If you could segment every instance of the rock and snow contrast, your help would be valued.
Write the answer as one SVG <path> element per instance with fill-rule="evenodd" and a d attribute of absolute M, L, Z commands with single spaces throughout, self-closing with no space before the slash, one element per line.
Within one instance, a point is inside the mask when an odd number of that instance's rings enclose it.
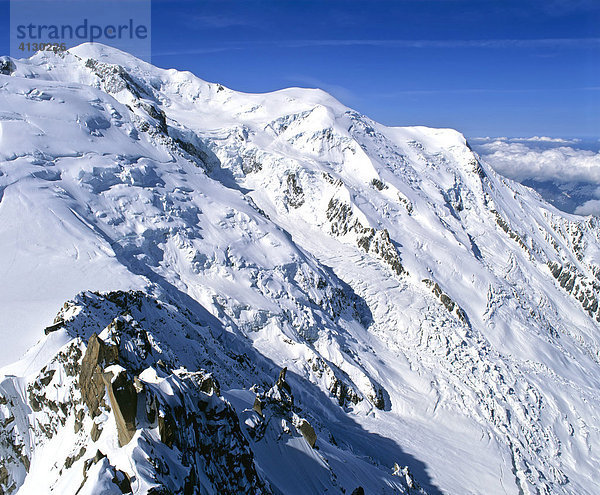
<path fill-rule="evenodd" d="M 184 72 L 156 68 L 119 51 L 99 45 L 84 45 L 62 53 L 40 53 L 27 60 L 0 59 L 0 394 L 0 494 L 326 494 L 595 494 L 600 492 L 600 230 L 598 220 L 561 213 L 532 191 L 495 173 L 455 130 L 385 127 L 352 110 L 320 90 L 289 89 L 263 95 L 239 93 Z"/>

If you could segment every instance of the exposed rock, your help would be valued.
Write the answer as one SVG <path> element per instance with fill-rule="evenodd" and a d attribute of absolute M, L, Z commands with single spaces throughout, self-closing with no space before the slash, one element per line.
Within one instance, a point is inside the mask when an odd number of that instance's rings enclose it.
<path fill-rule="evenodd" d="M 93 459 L 93 462 L 94 464 L 98 462 L 105 457 L 107 456 L 104 454 L 99 450 L 98 449 Z"/>
<path fill-rule="evenodd" d="M 145 389 L 144 383 L 140 381 L 139 377 L 135 376 L 134 379 L 133 383 L 136 393 L 138 394 L 142 393 Z"/>
<path fill-rule="evenodd" d="M 84 409 L 79 409 L 76 414 L 75 417 L 74 428 L 74 432 L 77 433 L 80 431 L 83 425 L 83 421 L 85 416 L 85 412 Z"/>
<path fill-rule="evenodd" d="M 333 397 L 337 398 L 339 406 L 345 406 L 353 404 L 357 404 L 364 399 L 354 385 L 340 369 L 334 370 L 331 365 L 319 356 L 315 356 L 314 358 L 310 358 L 306 361 L 311 364 L 311 369 L 313 373 L 320 378 L 324 378 L 328 389 Z"/>
<path fill-rule="evenodd" d="M 297 177 L 296 173 L 291 173 L 287 175 L 287 187 L 286 196 L 287 202 L 290 206 L 294 208 L 298 208 L 303 205 L 305 201 L 304 196 L 304 192 Z"/>
<path fill-rule="evenodd" d="M 378 230 L 370 227 L 366 227 L 357 219 L 352 210 L 352 206 L 333 197 L 329 202 L 326 214 L 331 226 L 331 233 L 338 236 L 343 236 L 352 232 L 357 236 L 356 243 L 361 249 L 370 254 L 374 254 L 385 262 L 399 276 L 406 274 L 396 247 L 389 236 L 389 232 L 385 229 Z"/>
<path fill-rule="evenodd" d="M 205 393 L 209 394 L 213 394 L 220 395 L 220 386 L 217 380 L 213 376 L 209 374 L 204 377 L 201 383 L 200 390 Z"/>
<path fill-rule="evenodd" d="M 153 487 L 148 490 L 147 495 L 172 495 L 172 493 L 167 487 L 160 485 L 162 486 L 157 486 Z"/>
<path fill-rule="evenodd" d="M 109 371 L 102 375 L 106 388 L 108 391 L 110 402 L 117 426 L 118 436 L 120 446 L 126 445 L 134 435 L 136 431 L 137 397 L 137 393 L 133 383 L 128 377 L 124 369 L 115 372 Z"/>
<path fill-rule="evenodd" d="M 388 188 L 380 179 L 376 178 L 375 178 L 371 180 L 371 185 L 380 191 L 381 191 Z"/>
<path fill-rule="evenodd" d="M 447 294 L 443 292 L 438 283 L 437 283 L 430 279 L 423 279 L 422 282 L 430 288 L 435 296 L 438 297 L 444 306 L 450 313 L 454 312 L 459 319 L 464 323 L 468 324 L 468 320 L 466 314 L 462 308 L 450 298 Z"/>
<path fill-rule="evenodd" d="M 86 451 L 85 447 L 81 447 L 80 451 L 75 455 L 70 456 L 66 458 L 64 465 L 64 467 L 68 469 L 69 468 L 77 461 L 82 458 Z"/>
<path fill-rule="evenodd" d="M 166 445 L 181 452 L 183 465 L 192 467 L 184 482 L 183 493 L 193 494 L 198 479 L 206 479 L 206 473 L 211 473 L 210 478 L 219 493 L 227 494 L 248 493 L 271 493 L 264 486 L 257 473 L 254 464 L 252 452 L 240 428 L 238 417 L 232 407 L 212 392 L 208 393 L 201 390 L 202 384 L 206 382 L 207 376 L 200 372 L 185 372 L 179 370 L 164 379 L 174 393 L 167 400 L 160 388 L 156 388 L 153 384 L 146 383 L 146 410 L 154 410 L 161 440 Z M 156 481 L 172 480 L 169 465 L 161 458 L 154 458 L 150 461 L 159 475 Z"/>
<path fill-rule="evenodd" d="M 306 419 L 302 419 L 297 427 L 298 430 L 303 436 L 312 449 L 314 448 L 316 443 L 317 437 L 316 433 L 315 433 L 314 429 Z"/>
<path fill-rule="evenodd" d="M 158 422 L 159 430 L 161 441 L 169 447 L 173 447 L 172 446 L 175 440 L 177 425 L 175 421 L 169 412 L 164 412 L 158 416 Z"/>
<path fill-rule="evenodd" d="M 117 485 L 123 494 L 131 493 L 132 491 L 131 482 L 130 478 L 128 474 L 124 472 L 119 470 L 115 470 L 115 474 L 112 481 L 116 486 Z"/>
<path fill-rule="evenodd" d="M 386 401 L 385 399 L 386 393 L 383 389 L 378 386 L 373 386 L 373 393 L 369 394 L 368 399 L 377 409 L 384 410 L 386 405 Z"/>
<path fill-rule="evenodd" d="M 278 379 L 273 387 L 262 397 L 272 404 L 282 409 L 291 410 L 294 404 L 294 400 L 290 386 L 286 381 L 286 376 L 287 368 L 284 367 L 280 372 Z"/>
<path fill-rule="evenodd" d="M 262 413 L 263 405 L 263 404 L 259 396 L 257 395 L 254 402 L 253 406 L 253 410 L 259 414 L 261 416 L 263 416 L 263 411 Z"/>
<path fill-rule="evenodd" d="M 112 320 L 99 336 L 93 333 L 86 349 L 82 340 L 86 329 L 27 382 L 28 412 L 36 429 L 26 429 L 36 435 L 30 440 L 37 445 L 73 439 L 73 445 L 55 466 L 56 476 L 72 478 L 83 491 L 90 491 L 102 480 L 114 483 L 110 492 L 130 493 L 133 485 L 156 487 L 154 493 L 196 494 L 202 485 L 210 492 L 228 494 L 247 493 L 266 495 L 271 492 L 258 475 L 252 451 L 242 431 L 235 411 L 220 395 L 219 383 L 213 375 L 202 371 L 190 372 L 177 364 L 177 356 L 162 351 L 160 340 L 131 316 L 137 312 L 131 306 L 145 304 L 145 313 L 158 312 L 155 327 L 163 322 L 161 313 L 165 311 L 155 300 L 138 298 L 133 295 L 110 293 L 111 302 L 99 295 L 87 293 L 80 298 L 84 310 L 78 314 L 89 319 L 88 312 L 99 312 L 100 329 Z M 1 495 L 14 493 L 25 478 L 29 465 L 30 439 L 17 436 L 16 424 L 20 418 L 8 413 L 14 406 L 12 397 L 4 393 L 0 398 L 0 460 Z M 99 440 L 109 413 L 114 414 L 119 446 L 129 443 L 137 428 L 143 429 L 143 441 L 131 447 L 138 453 L 129 475 L 134 475 L 139 482 L 133 483 L 127 473 L 118 471 L 109 461 L 113 454 L 107 451 L 107 457 L 92 444 Z M 167 364 L 161 370 L 156 366 L 155 347 Z M 61 320 L 69 322 L 69 332 L 75 326 L 69 315 Z M 279 385 L 289 390 L 283 373 Z M 157 429 L 164 446 L 154 437 L 153 429 Z M 92 458 L 85 457 L 86 450 L 97 454 Z M 107 438 L 107 448 L 117 441 Z M 10 450 L 10 458 L 4 458 L 6 447 Z M 165 455 L 170 447 L 177 455 Z M 74 312 L 72 305 L 64 311 Z M 83 473 L 77 468 L 83 464 Z"/>
<path fill-rule="evenodd" d="M 584 273 L 571 263 L 562 264 L 557 262 L 548 261 L 547 264 L 552 274 L 562 288 L 576 298 L 586 312 L 597 321 L 600 321 L 600 284 L 597 280 L 587 277 Z M 595 277 L 600 278 L 597 273 Z"/>
<path fill-rule="evenodd" d="M 93 418 L 100 414 L 100 407 L 105 395 L 105 387 L 102 375 L 104 366 L 110 364 L 118 363 L 118 347 L 105 345 L 99 338 L 95 332 L 90 338 L 88 344 L 87 349 L 82 361 L 79 382 L 82 397 L 84 402 L 88 407 L 90 414 Z"/>
<path fill-rule="evenodd" d="M 8 483 L 9 479 L 9 473 L 6 467 L 2 465 L 1 467 L 0 465 L 0 485 L 5 485 Z"/>
<path fill-rule="evenodd" d="M 276 383 L 276 386 L 290 394 L 291 394 L 291 388 L 287 382 L 284 380 L 286 379 L 287 367 L 284 367 L 280 372 L 278 379 Z"/>
<path fill-rule="evenodd" d="M 351 494 L 352 495 L 365 495 L 365 494 L 364 490 L 362 486 L 358 486 Z"/>
<path fill-rule="evenodd" d="M 5 75 L 10 75 L 16 70 L 16 66 L 13 61 L 9 58 L 7 57 L 0 57 L 0 74 Z"/>
<path fill-rule="evenodd" d="M 491 211 L 495 216 L 496 221 L 498 225 L 504 232 L 508 234 L 511 239 L 515 240 L 527 253 L 531 255 L 531 253 L 529 249 L 522 239 L 520 235 L 513 231 L 510 227 L 508 223 L 501 215 L 498 211 L 492 209 Z"/>
<path fill-rule="evenodd" d="M 258 172 L 262 169 L 262 164 L 257 160 L 255 156 L 251 156 L 249 157 L 244 157 L 242 164 L 242 170 L 244 174 L 248 174 Z"/>
<path fill-rule="evenodd" d="M 94 422 L 94 423 L 91 430 L 90 435 L 91 438 L 94 442 L 98 440 L 103 430 L 102 429 L 99 425 L 99 424 Z"/>
<path fill-rule="evenodd" d="M 44 329 L 44 333 L 47 335 L 60 329 L 64 326 L 64 321 L 59 321 L 49 326 Z"/>

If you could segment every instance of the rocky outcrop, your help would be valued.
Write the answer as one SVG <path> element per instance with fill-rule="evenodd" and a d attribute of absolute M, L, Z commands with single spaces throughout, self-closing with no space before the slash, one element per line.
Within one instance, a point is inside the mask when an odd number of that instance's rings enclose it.
<path fill-rule="evenodd" d="M 286 380 L 287 368 L 283 367 L 275 383 L 266 393 L 256 395 L 252 411 L 258 415 L 255 420 L 246 424 L 250 437 L 257 442 L 264 436 L 269 425 L 282 429 L 281 434 L 291 434 L 291 430 L 288 425 L 293 425 L 297 431 L 306 441 L 311 448 L 315 448 L 317 437 L 315 430 L 308 420 L 298 415 L 299 409 L 294 406 L 294 399 L 291 387 Z"/>
<path fill-rule="evenodd" d="M 466 314 L 464 310 L 454 301 L 440 288 L 439 284 L 430 279 L 421 280 L 426 286 L 430 288 L 432 292 L 441 302 L 444 306 L 450 313 L 454 313 L 463 323 L 468 324 L 468 319 Z"/>
<path fill-rule="evenodd" d="M 307 359 L 309 365 L 311 370 L 318 379 L 323 379 L 327 388 L 332 396 L 336 398 L 340 406 L 348 406 L 360 403 L 363 399 L 360 393 L 352 382 L 339 370 L 334 370 L 331 365 L 319 356 L 315 356 Z"/>
<path fill-rule="evenodd" d="M 401 467 L 395 462 L 393 468 L 393 475 L 403 478 L 410 493 L 414 491 L 421 492 L 419 485 L 417 484 L 408 467 L 406 466 Z"/>
<path fill-rule="evenodd" d="M 519 234 L 512 230 L 508 223 L 497 210 L 492 209 L 491 211 L 494 215 L 498 225 L 503 231 L 509 235 L 509 237 L 519 244 L 519 246 L 531 256 L 530 250 L 524 242 Z"/>
<path fill-rule="evenodd" d="M 375 178 L 371 180 L 371 185 L 378 190 L 381 191 L 388 188 L 388 186 L 384 184 L 384 182 L 377 178 Z"/>
<path fill-rule="evenodd" d="M 287 175 L 286 184 L 287 187 L 286 192 L 286 198 L 287 204 L 294 208 L 298 208 L 303 205 L 305 201 L 304 196 L 304 192 L 296 173 L 290 173 Z"/>
<path fill-rule="evenodd" d="M 10 58 L 6 57 L 0 57 L 0 74 L 5 75 L 11 75 L 16 69 L 16 67 L 14 63 Z"/>
<path fill-rule="evenodd" d="M 314 429 L 306 419 L 301 419 L 297 427 L 298 430 L 302 435 L 310 446 L 312 448 L 314 448 L 317 440 L 317 436 Z"/>
<path fill-rule="evenodd" d="M 253 406 L 253 410 L 262 417 L 263 415 L 263 411 L 262 413 L 263 407 L 263 403 L 260 398 L 259 396 L 256 396 Z"/>
<path fill-rule="evenodd" d="M 118 347 L 114 346 L 108 346 L 94 333 L 89 339 L 86 351 L 81 364 L 81 369 L 79 377 L 79 384 L 83 401 L 87 406 L 92 419 L 100 414 L 100 406 L 104 403 L 105 391 L 105 383 L 103 377 L 103 370 L 105 366 L 118 363 Z"/>
<path fill-rule="evenodd" d="M 49 326 L 44 329 L 44 333 L 47 335 L 60 329 L 64 326 L 64 321 L 60 320 Z"/>
<path fill-rule="evenodd" d="M 150 428 L 157 427 L 161 440 L 168 448 L 172 448 L 181 453 L 183 465 L 191 468 L 182 488 L 184 493 L 192 493 L 199 480 L 209 477 L 219 493 L 227 494 L 248 493 L 268 493 L 255 469 L 252 452 L 240 428 L 236 413 L 231 406 L 217 396 L 213 389 L 208 393 L 201 390 L 206 381 L 206 376 L 200 372 L 191 373 L 178 370 L 156 383 L 146 383 L 143 398 L 145 405 L 144 411 L 139 411 L 138 418 Z M 166 482 L 170 479 L 168 470 L 160 469 L 158 479 Z M 172 395 L 167 396 L 162 392 L 163 388 L 172 391 Z M 160 459 L 154 461 L 157 466 L 162 466 Z"/>
<path fill-rule="evenodd" d="M 136 431 L 137 397 L 137 392 L 132 381 L 128 377 L 125 369 L 119 369 L 115 370 L 107 370 L 102 376 L 106 388 L 110 399 L 111 407 L 116 422 L 118 433 L 118 438 L 120 446 L 126 445 L 133 437 Z"/>
<path fill-rule="evenodd" d="M 574 296 L 591 318 L 600 321 L 600 281 L 585 276 L 577 267 L 572 264 L 568 263 L 563 264 L 549 261 L 547 264 L 552 274 L 562 288 L 568 293 Z"/>
<path fill-rule="evenodd" d="M 264 403 L 268 403 L 280 410 L 285 411 L 292 411 L 294 407 L 294 397 L 293 397 L 290 385 L 286 381 L 287 368 L 285 367 L 281 370 L 277 380 L 273 387 L 262 397 L 259 399 Z"/>
<path fill-rule="evenodd" d="M 107 477 L 119 490 L 123 494 L 133 493 L 131 482 L 131 478 L 126 472 L 122 471 L 111 465 L 105 454 L 98 450 L 93 458 L 88 459 L 84 462 L 83 469 L 83 480 L 76 494 L 82 492 L 84 487 L 93 490 L 97 483 L 98 472 L 103 472 L 109 475 Z M 98 464 L 100 465 L 95 477 L 90 475 L 93 467 Z M 111 493 L 115 492 L 105 487 L 105 489 Z"/>
<path fill-rule="evenodd" d="M 329 203 L 326 214 L 331 226 L 331 234 L 338 236 L 343 236 L 349 233 L 355 233 L 357 246 L 367 253 L 372 254 L 383 260 L 392 270 L 396 275 L 400 276 L 406 273 L 396 247 L 390 237 L 387 229 L 383 229 L 379 230 L 364 226 L 354 215 L 351 205 L 332 197 Z"/>

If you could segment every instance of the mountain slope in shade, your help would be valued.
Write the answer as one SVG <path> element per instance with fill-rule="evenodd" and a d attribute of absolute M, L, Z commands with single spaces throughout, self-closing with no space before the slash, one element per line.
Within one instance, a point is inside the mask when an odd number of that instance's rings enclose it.
<path fill-rule="evenodd" d="M 0 485 L 5 493 L 35 493 L 43 482 L 59 493 L 151 492 L 160 488 L 176 493 L 350 493 L 361 485 L 367 493 L 594 493 L 598 491 L 600 346 L 600 231 L 596 220 L 567 215 L 548 205 L 532 190 L 501 177 L 480 161 L 459 132 L 443 129 L 385 127 L 350 109 L 320 90 L 290 89 L 259 95 L 239 93 L 184 72 L 158 69 L 114 49 L 84 44 L 68 52 L 39 54 L 28 60 L 2 60 L 0 82 L 0 291 L 3 375 L 0 402 Z M 80 384 L 90 350 L 104 346 L 119 356 L 98 361 L 98 415 Z M 207 453 L 202 445 L 223 445 L 227 436 L 229 457 Z M 7 364 L 31 345 L 23 360 Z M 204 413 L 202 407 L 219 412 L 217 419 Z M 115 389 L 131 399 L 120 404 Z M 70 299 L 54 322 L 56 310 Z"/>

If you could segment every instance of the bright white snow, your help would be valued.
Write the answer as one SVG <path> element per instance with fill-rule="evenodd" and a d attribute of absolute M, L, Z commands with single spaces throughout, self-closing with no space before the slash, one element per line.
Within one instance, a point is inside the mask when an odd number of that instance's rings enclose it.
<path fill-rule="evenodd" d="M 262 356 L 319 386 L 328 404 L 297 391 L 300 400 L 330 431 L 366 459 L 384 459 L 399 447 L 413 464 L 410 471 L 429 493 L 597 493 L 600 437 L 600 339 L 596 298 L 600 297 L 599 224 L 557 211 L 529 189 L 497 175 L 478 160 L 458 131 L 442 129 L 385 127 L 349 109 L 320 90 L 291 89 L 260 95 L 239 93 L 181 72 L 156 68 L 115 50 L 97 45 L 83 45 L 63 54 L 43 54 L 16 62 L 17 72 L 0 78 L 0 336 L 0 362 L 8 365 L 36 343 L 64 301 L 83 290 L 140 289 L 179 296 L 183 304 L 200 303 L 225 330 L 247 339 Z M 312 460 L 302 467 L 314 474 L 314 486 L 279 481 L 283 493 L 318 493 L 321 459 L 298 437 L 284 445 L 266 442 L 254 447 L 258 461 L 276 448 L 279 462 L 295 464 L 293 455 Z M 4 369 L 3 392 L 18 396 L 20 378 L 39 370 L 53 334 L 18 364 Z M 371 471 L 328 443 L 324 455 L 339 473 Z M 341 377 L 360 401 L 339 406 L 332 392 L 335 377 Z M 241 416 L 251 400 L 239 387 L 222 391 Z M 20 493 L 34 493 L 45 468 L 40 464 L 39 473 L 26 481 Z M 557 280 L 550 270 L 554 263 L 573 275 L 573 283 Z M 338 415 L 356 422 L 356 430 L 348 429 Z M 378 440 L 367 446 L 364 430 Z"/>

